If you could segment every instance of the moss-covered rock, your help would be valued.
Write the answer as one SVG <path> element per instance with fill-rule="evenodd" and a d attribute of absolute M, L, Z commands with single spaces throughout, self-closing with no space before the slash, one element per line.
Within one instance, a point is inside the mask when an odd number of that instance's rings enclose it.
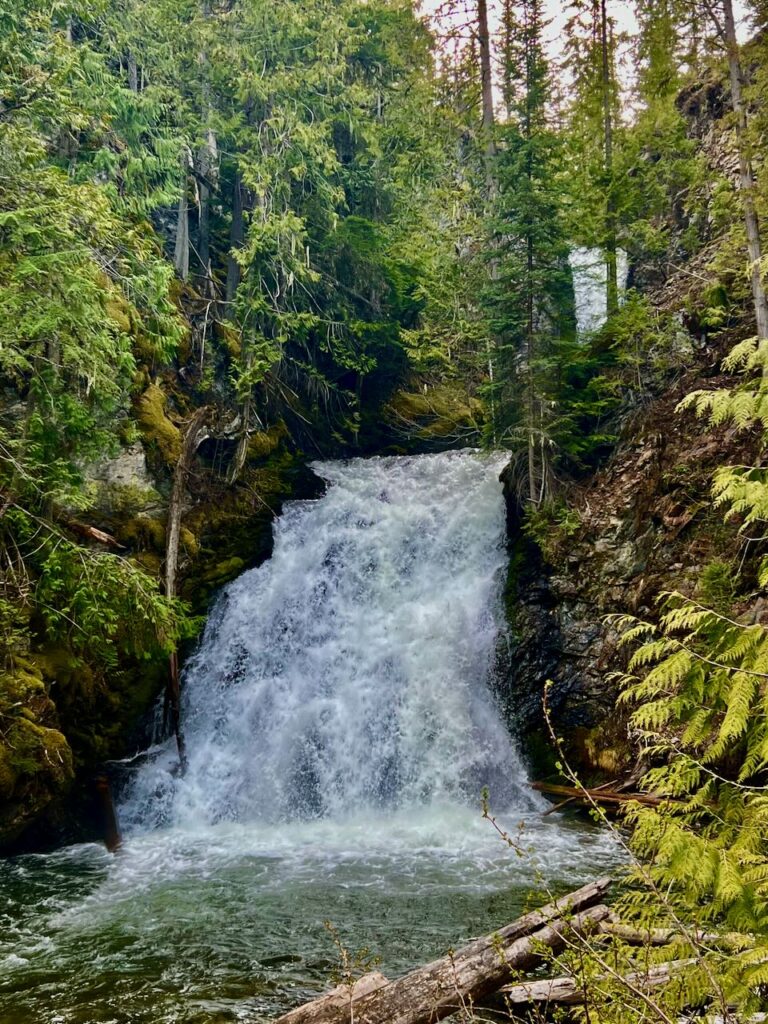
<path fill-rule="evenodd" d="M 136 419 L 146 442 L 157 451 L 166 465 L 174 467 L 181 453 L 182 438 L 180 430 L 166 414 L 166 395 L 158 383 L 151 383 L 136 401 Z"/>
<path fill-rule="evenodd" d="M 28 659 L 16 658 L 11 665 L 0 672 L 0 824 L 0 851 L 15 842 L 28 826 L 38 818 L 52 802 L 66 793 L 74 778 L 72 751 L 65 737 L 60 730 L 56 708 L 49 696 L 40 669 Z"/>
<path fill-rule="evenodd" d="M 249 439 L 248 446 L 248 459 L 253 460 L 263 459 L 273 454 L 287 437 L 288 433 L 285 424 L 281 422 L 268 430 L 255 432 Z"/>
<path fill-rule="evenodd" d="M 165 552 L 166 534 L 166 523 L 164 518 L 145 516 L 137 516 L 124 522 L 119 522 L 115 531 L 117 539 L 123 544 L 135 551 L 154 551 L 161 554 Z"/>
<path fill-rule="evenodd" d="M 483 419 L 483 405 L 478 399 L 468 394 L 466 388 L 459 382 L 445 382 L 436 386 L 422 385 L 422 391 L 400 390 L 395 393 L 384 408 L 384 415 L 391 428 L 411 446 L 415 445 L 420 451 L 426 447 L 447 447 L 461 439 L 463 444 L 472 443 L 479 440 Z"/>
<path fill-rule="evenodd" d="M 166 659 L 159 657 L 153 660 L 137 661 L 126 658 L 106 674 L 81 658 L 75 657 L 65 645 L 51 643 L 33 655 L 35 664 L 48 689 L 55 694 L 57 719 L 71 747 L 79 768 L 88 772 L 98 767 L 102 761 L 120 756 L 125 753 L 138 721 L 151 705 L 162 688 L 167 672 Z"/>

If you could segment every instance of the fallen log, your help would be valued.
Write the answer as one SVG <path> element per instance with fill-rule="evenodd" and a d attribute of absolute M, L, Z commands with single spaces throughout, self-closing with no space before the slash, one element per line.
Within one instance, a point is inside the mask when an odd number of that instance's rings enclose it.
<path fill-rule="evenodd" d="M 563 948 L 569 936 L 590 932 L 610 916 L 609 908 L 596 904 L 608 889 L 611 879 L 603 878 L 526 915 L 495 933 L 478 939 L 449 955 L 433 962 L 358 998 L 348 999 L 343 1006 L 327 1004 L 325 997 L 300 1007 L 281 1017 L 275 1024 L 351 1024 L 352 1020 L 357 1024 L 430 1024 L 451 1015 L 477 999 L 485 997 L 500 987 L 513 971 L 527 968 L 539 962 L 543 945 L 557 951 Z"/>
<path fill-rule="evenodd" d="M 635 928 L 615 920 L 602 921 L 597 931 L 602 935 L 615 938 L 630 945 L 637 946 L 664 946 L 676 941 L 687 941 L 708 946 L 734 948 L 745 946 L 745 936 L 738 933 L 718 933 L 692 929 L 687 933 L 675 928 L 655 928 L 647 929 Z"/>
<path fill-rule="evenodd" d="M 106 546 L 119 550 L 125 550 L 125 548 L 115 537 L 108 533 L 93 526 L 73 520 L 69 520 L 65 522 L 67 529 L 87 539 L 94 540 Z"/>
<path fill-rule="evenodd" d="M 488 1009 L 513 1009 L 520 1006 L 541 1005 L 583 1005 L 586 1001 L 585 989 L 577 979 L 570 977 L 561 977 L 553 979 L 544 979 L 504 986 L 499 989 Z M 673 976 L 696 962 L 692 959 L 687 959 L 649 966 L 647 970 L 630 972 L 622 977 L 612 979 L 608 976 L 600 976 L 597 981 L 615 981 L 646 992 L 663 987 L 668 984 Z"/>
<path fill-rule="evenodd" d="M 533 782 L 530 787 L 542 793 L 564 797 L 570 800 L 592 801 L 602 803 L 620 804 L 634 802 L 650 806 L 658 806 L 666 802 L 671 802 L 669 798 L 644 793 L 611 791 L 598 788 L 581 788 L 543 782 Z"/>
<path fill-rule="evenodd" d="M 362 976 L 352 983 L 339 985 L 312 1002 L 299 1007 L 280 1018 L 280 1024 L 298 1024 L 310 1018 L 306 1016 L 311 1007 L 314 1015 L 311 1019 L 315 1021 L 327 1019 L 331 1021 L 338 1012 L 363 997 L 388 984 L 389 980 L 379 972 L 372 972 Z"/>
<path fill-rule="evenodd" d="M 503 1010 L 509 1008 L 535 1004 L 540 1005 L 584 1005 L 584 991 L 575 978 L 566 977 L 552 979 L 544 979 L 502 987 L 495 996 L 489 1006 L 480 1009 Z"/>
<path fill-rule="evenodd" d="M 562 800 L 550 807 L 547 811 L 543 812 L 543 816 L 547 816 L 558 811 L 574 802 L 575 797 L 571 796 Z M 616 785 L 618 780 L 612 780 L 612 781 L 596 787 L 596 790 L 610 790 L 612 786 Z M 620 788 L 623 789 L 624 785 Z"/>

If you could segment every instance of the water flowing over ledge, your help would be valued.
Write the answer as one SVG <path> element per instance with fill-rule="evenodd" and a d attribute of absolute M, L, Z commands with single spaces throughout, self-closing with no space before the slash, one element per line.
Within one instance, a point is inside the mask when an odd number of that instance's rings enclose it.
<path fill-rule="evenodd" d="M 460 453 L 317 464 L 330 486 L 322 500 L 292 503 L 275 525 L 275 556 L 224 589 L 184 680 L 188 773 L 179 778 L 174 742 L 156 748 L 125 792 L 120 813 L 129 826 L 126 842 L 114 858 L 93 844 L 0 863 L 0 1022 L 74 1024 L 217 1024 L 224 1021 L 264 1022 L 327 987 L 339 956 L 323 922 L 329 918 L 349 950 L 369 947 L 393 976 L 516 917 L 540 879 L 559 892 L 574 887 L 617 858 L 611 838 L 586 824 L 539 815 L 519 757 L 493 699 L 490 685 L 505 565 L 503 500 L 498 475 L 505 457 Z M 523 822 L 524 858 L 515 857 L 480 814 L 481 786 L 489 784 L 502 825 L 515 833 Z"/>
<path fill-rule="evenodd" d="M 122 806 L 122 817 L 133 828 L 235 821 L 340 818 L 368 810 L 406 808 L 431 803 L 476 802 L 483 786 L 490 786 L 496 806 L 531 807 L 522 765 L 492 697 L 489 684 L 500 621 L 500 594 L 505 564 L 503 499 L 498 476 L 505 457 L 467 451 L 409 457 L 359 459 L 313 466 L 330 485 L 323 499 L 290 503 L 276 524 L 272 559 L 225 588 L 212 613 L 202 643 L 185 671 L 183 719 L 189 762 L 184 778 L 178 776 L 173 744 L 160 749 L 132 782 Z"/>

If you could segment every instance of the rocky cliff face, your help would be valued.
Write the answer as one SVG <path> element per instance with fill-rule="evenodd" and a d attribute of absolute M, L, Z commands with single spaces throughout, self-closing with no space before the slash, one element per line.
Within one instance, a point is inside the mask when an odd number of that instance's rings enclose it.
<path fill-rule="evenodd" d="M 551 731 L 560 736 L 568 762 L 587 780 L 622 779 L 633 772 L 637 755 L 612 674 L 624 668 L 627 660 L 609 616 L 628 614 L 653 621 L 663 593 L 677 590 L 748 621 L 766 621 L 765 600 L 758 593 L 754 568 L 761 547 L 739 536 L 737 520 L 725 524 L 722 511 L 713 507 L 710 491 L 713 473 L 720 465 L 755 465 L 760 443 L 755 433 L 705 427 L 693 414 L 676 411 L 681 398 L 695 390 L 734 386 L 734 378 L 721 374 L 722 359 L 735 343 L 756 333 L 746 282 L 738 203 L 728 224 L 718 219 L 712 199 L 719 182 L 727 189 L 738 177 L 738 159 L 727 115 L 730 99 L 724 82 L 714 78 L 687 88 L 677 100 L 706 167 L 706 189 L 693 202 L 704 240 L 695 255 L 686 254 L 682 240 L 691 218 L 671 209 L 667 227 L 679 260 L 660 275 L 658 267 L 632 266 L 631 276 L 657 309 L 670 315 L 678 327 L 671 350 L 655 369 L 646 366 L 638 397 L 617 416 L 618 443 L 606 464 L 593 475 L 569 486 L 565 495 L 567 513 L 536 534 L 537 543 L 522 536 L 518 513 L 511 498 L 512 569 L 508 584 L 509 648 L 502 658 L 500 693 L 521 735 L 536 774 L 554 774 L 556 757 Z M 548 680 L 549 726 L 542 702 Z"/>
<path fill-rule="evenodd" d="M 756 621 L 764 615 L 762 600 L 749 597 L 749 562 L 741 563 L 743 575 L 737 589 L 734 573 L 744 554 L 737 524 L 725 525 L 720 511 L 713 508 L 709 492 L 713 470 L 725 463 L 752 463 L 758 448 L 756 437 L 725 430 L 707 433 L 691 413 L 675 413 L 680 398 L 698 387 L 716 387 L 727 382 L 716 373 L 722 345 L 701 352 L 699 364 L 678 378 L 626 424 L 621 442 L 604 468 L 569 494 L 572 515 L 568 532 L 555 524 L 542 550 L 518 537 L 517 571 L 511 573 L 509 598 L 512 653 L 501 690 L 524 737 L 537 772 L 551 772 L 554 757 L 542 705 L 545 683 L 551 681 L 548 699 L 552 722 L 574 766 L 589 776 L 619 778 L 633 769 L 634 754 L 624 715 L 616 706 L 617 689 L 610 675 L 626 665 L 610 615 L 629 614 L 652 620 L 657 614 L 660 594 L 677 589 L 710 604 L 737 604 L 740 612 Z"/>

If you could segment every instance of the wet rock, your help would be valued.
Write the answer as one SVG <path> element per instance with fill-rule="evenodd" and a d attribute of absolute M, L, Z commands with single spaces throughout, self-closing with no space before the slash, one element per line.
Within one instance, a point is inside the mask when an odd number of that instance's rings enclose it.
<path fill-rule="evenodd" d="M 10 848 L 30 824 L 39 818 L 50 804 L 67 792 L 74 778 L 72 752 L 66 739 L 60 730 L 56 708 L 49 696 L 40 671 L 30 659 L 16 658 L 11 666 L 0 672 L 0 813 L 0 852 Z"/>

